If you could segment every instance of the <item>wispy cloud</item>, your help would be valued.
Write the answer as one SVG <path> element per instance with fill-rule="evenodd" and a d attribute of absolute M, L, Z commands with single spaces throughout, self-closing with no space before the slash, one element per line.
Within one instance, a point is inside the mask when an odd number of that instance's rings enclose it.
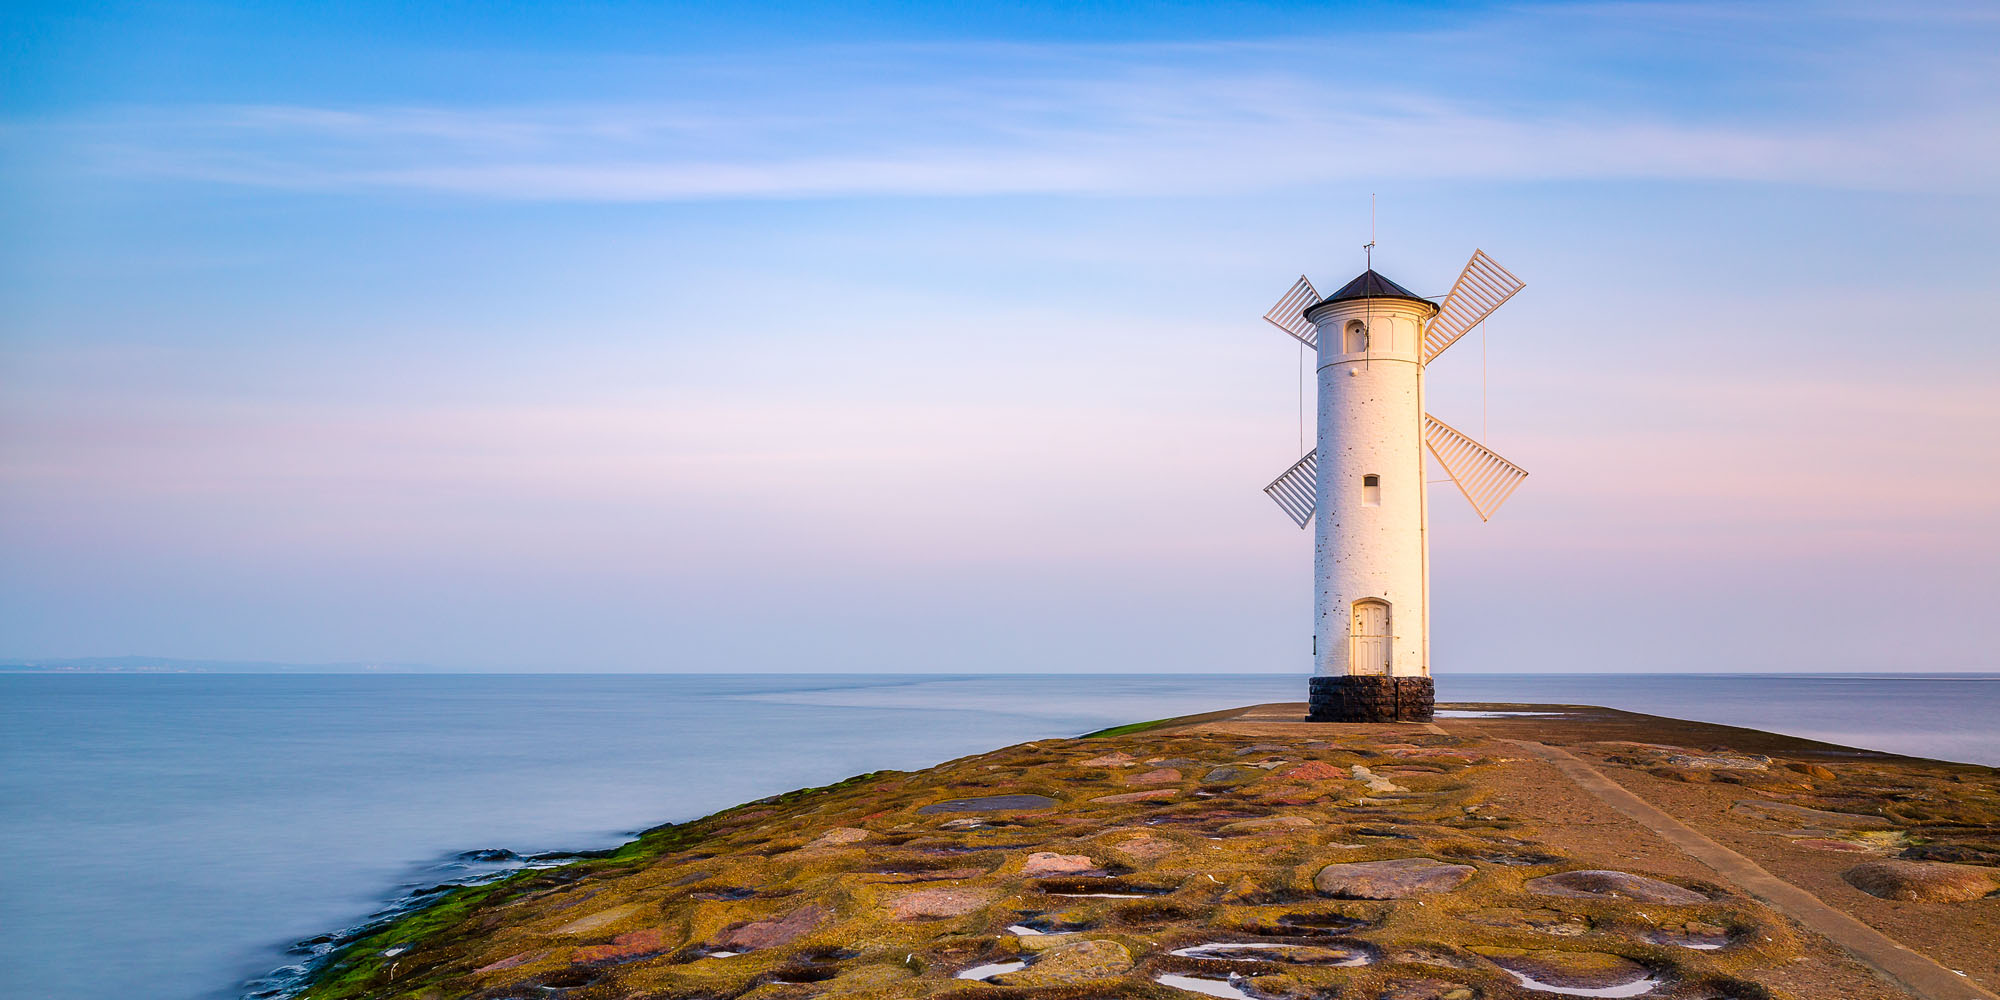
<path fill-rule="evenodd" d="M 101 172 L 308 191 L 421 192 L 504 199 L 630 201 L 834 196 L 1226 193 L 1374 177 L 1499 180 L 1650 179 L 1782 182 L 1860 189 L 1989 191 L 2000 177 L 2000 94 L 1993 57 L 1961 46 L 1930 47 L 1917 61 L 1893 33 L 1847 21 L 1845 33 L 1817 26 L 1791 49 L 1744 58 L 1737 25 L 1705 6 L 1647 5 L 1549 13 L 1427 36 L 1158 46 L 899 46 L 810 50 L 677 68 L 642 96 L 541 106 L 236 106 L 136 110 L 29 128 L 36 138 L 66 145 Z M 1702 41 L 1668 67 L 1626 68 L 1618 64 L 1632 37 L 1665 22 Z M 1538 19 L 1576 49 L 1563 55 L 1553 39 L 1524 44 Z M 1983 23 L 1966 19 L 1951 26 L 1977 34 Z"/>

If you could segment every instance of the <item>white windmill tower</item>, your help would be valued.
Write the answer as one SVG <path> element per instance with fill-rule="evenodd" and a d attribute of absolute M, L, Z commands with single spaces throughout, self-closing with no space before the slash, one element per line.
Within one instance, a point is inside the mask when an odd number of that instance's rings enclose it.
<path fill-rule="evenodd" d="M 1312 720 L 1363 722 L 1430 720 L 1435 697 L 1429 658 L 1427 502 L 1424 451 L 1427 447 L 1483 519 L 1488 519 L 1528 473 L 1424 411 L 1425 367 L 1523 287 L 1522 282 L 1477 250 L 1440 305 L 1414 294 L 1371 269 L 1322 299 L 1304 276 L 1264 318 L 1317 352 L 1317 446 L 1264 489 L 1302 529 L 1318 515 L 1315 534 L 1314 674 L 1308 684 Z"/>

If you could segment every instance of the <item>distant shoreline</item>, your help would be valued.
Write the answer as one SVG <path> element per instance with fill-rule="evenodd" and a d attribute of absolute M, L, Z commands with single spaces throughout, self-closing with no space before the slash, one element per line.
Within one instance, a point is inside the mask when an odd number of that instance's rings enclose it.
<path fill-rule="evenodd" d="M 0 675 L 143 674 L 457 676 L 555 676 L 634 677 L 657 676 L 892 677 L 933 678 L 1009 676 L 1198 677 L 1247 676 L 1308 676 L 1301 670 L 1239 671 L 850 671 L 754 671 L 686 670 L 611 671 L 437 667 L 419 664 L 355 663 L 298 664 L 254 661 L 214 661 L 143 657 L 115 657 L 66 660 L 21 658 L 0 661 Z M 1441 677 L 1765 677 L 1971 678 L 2000 678 L 2000 670 L 1981 669 L 1906 671 L 1805 669 L 1795 670 L 1661 671 L 1447 671 Z"/>

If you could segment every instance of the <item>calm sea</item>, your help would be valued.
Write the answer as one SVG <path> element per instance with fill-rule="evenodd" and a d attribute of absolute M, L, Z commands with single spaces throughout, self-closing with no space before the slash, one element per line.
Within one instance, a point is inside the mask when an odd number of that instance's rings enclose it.
<path fill-rule="evenodd" d="M 9 996 L 94 1000 L 236 998 L 248 982 L 299 959 L 286 951 L 294 942 L 352 925 L 411 888 L 467 875 L 482 863 L 458 857 L 468 850 L 544 851 L 609 847 L 650 824 L 690 818 L 756 797 L 880 768 L 912 768 L 1026 739 L 1077 734 L 1103 726 L 1258 702 L 1304 700 L 1303 676 L 1008 676 L 0 675 L 0 963 Z M 1440 677 L 1439 699 L 1587 703 L 1768 729 L 1857 746 L 2000 765 L 2000 676 L 1461 676 Z"/>

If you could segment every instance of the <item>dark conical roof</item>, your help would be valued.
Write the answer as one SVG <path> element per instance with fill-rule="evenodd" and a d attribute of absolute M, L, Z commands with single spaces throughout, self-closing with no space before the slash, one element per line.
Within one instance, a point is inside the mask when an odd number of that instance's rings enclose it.
<path fill-rule="evenodd" d="M 1429 300 L 1412 292 L 1375 271 L 1371 268 L 1310 307 L 1307 311 L 1325 304 L 1342 301 L 1374 298 L 1403 299 L 1433 305 Z"/>

